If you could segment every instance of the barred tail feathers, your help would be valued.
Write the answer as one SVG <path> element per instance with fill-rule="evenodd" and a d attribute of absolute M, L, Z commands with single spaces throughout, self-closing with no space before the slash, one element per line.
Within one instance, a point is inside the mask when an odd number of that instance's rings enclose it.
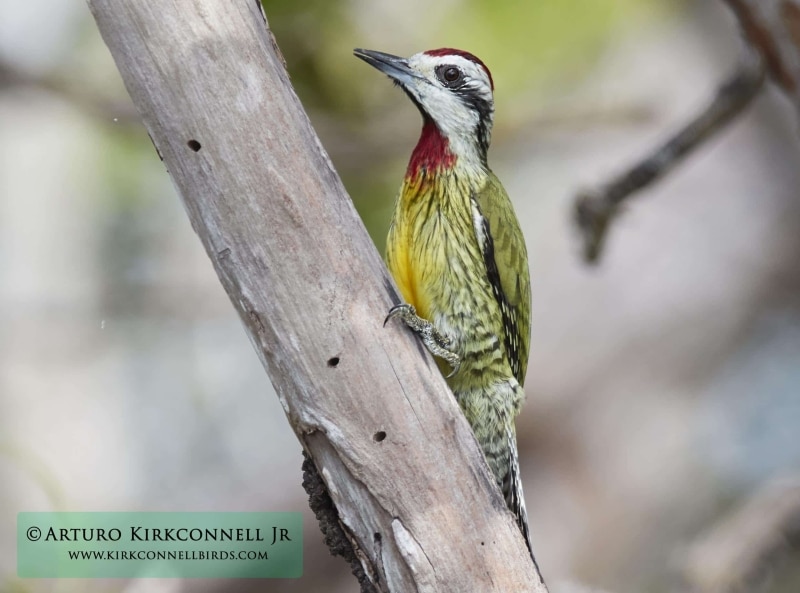
<path fill-rule="evenodd" d="M 533 555 L 520 471 L 518 450 L 514 422 L 524 397 L 524 392 L 516 379 L 505 380 L 494 382 L 487 388 L 459 389 L 457 375 L 451 385 L 461 408 L 470 424 L 477 439 L 480 444 L 489 467 L 503 495 L 507 507 L 514 515 L 517 523 L 532 557 Z M 470 363 L 467 357 L 466 364 Z"/>
<path fill-rule="evenodd" d="M 533 557 L 533 555 L 523 490 L 520 474 L 519 459 L 515 431 L 511 426 L 507 431 L 506 437 L 509 455 L 508 460 L 508 470 L 501 483 L 501 490 L 509 510 L 514 514 L 527 546 Z"/>
<path fill-rule="evenodd" d="M 518 454 L 515 431 L 512 425 L 507 431 L 507 438 L 509 454 L 508 472 L 502 481 L 501 489 L 508 507 L 514 514 L 518 525 L 523 536 L 533 562 L 540 577 L 542 574 L 533 552 L 523 491 L 522 482 L 520 476 L 519 458 Z"/>

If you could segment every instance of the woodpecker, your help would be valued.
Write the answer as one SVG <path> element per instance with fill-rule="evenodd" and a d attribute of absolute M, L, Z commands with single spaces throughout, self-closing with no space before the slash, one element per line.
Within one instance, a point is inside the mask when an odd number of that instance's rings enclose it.
<path fill-rule="evenodd" d="M 494 114 L 493 81 L 490 71 L 480 59 L 466 51 L 445 48 L 426 51 L 404 58 L 373 50 L 355 49 L 354 54 L 392 79 L 420 110 L 423 122 L 421 135 L 410 159 L 393 214 L 387 241 L 386 261 L 405 302 L 392 308 L 386 320 L 398 318 L 417 334 L 436 358 L 484 453 L 489 466 L 516 520 L 533 558 L 521 481 L 514 421 L 524 400 L 523 385 L 528 361 L 530 333 L 530 283 L 526 245 L 510 199 L 487 163 Z"/>

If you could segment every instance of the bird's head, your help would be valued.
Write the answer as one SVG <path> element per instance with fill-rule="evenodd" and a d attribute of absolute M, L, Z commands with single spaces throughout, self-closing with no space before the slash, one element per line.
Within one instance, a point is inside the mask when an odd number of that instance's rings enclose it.
<path fill-rule="evenodd" d="M 491 135 L 494 108 L 493 95 L 493 81 L 489 70 L 480 59 L 465 51 L 447 48 L 419 52 L 408 59 L 373 50 L 355 49 L 354 54 L 387 75 L 405 91 L 421 112 L 426 126 L 433 123 L 446 140 L 450 151 L 459 158 L 469 161 L 475 159 L 484 166 Z"/>

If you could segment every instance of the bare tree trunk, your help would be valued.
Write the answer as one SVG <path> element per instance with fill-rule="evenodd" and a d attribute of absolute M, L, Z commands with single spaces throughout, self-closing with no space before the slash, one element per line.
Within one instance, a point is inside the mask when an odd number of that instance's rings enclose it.
<path fill-rule="evenodd" d="M 277 48 L 257 0 L 88 0 L 95 19 L 159 153 L 166 164 L 190 218 L 275 387 L 291 425 L 315 465 L 337 509 L 339 521 L 369 579 L 378 591 L 546 592 L 513 519 L 494 484 L 477 443 L 430 356 L 400 326 L 382 327 L 384 315 L 399 298 L 382 262 L 293 91 Z"/>

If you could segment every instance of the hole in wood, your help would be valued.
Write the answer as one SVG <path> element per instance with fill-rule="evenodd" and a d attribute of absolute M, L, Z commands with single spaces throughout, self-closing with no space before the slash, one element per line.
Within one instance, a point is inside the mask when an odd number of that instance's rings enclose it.
<path fill-rule="evenodd" d="M 327 362 L 328 366 L 333 368 L 337 367 L 340 361 L 339 357 L 331 357 Z"/>
<path fill-rule="evenodd" d="M 197 140 L 191 139 L 186 143 L 188 147 L 195 152 L 196 152 L 200 151 L 201 147 L 201 145 Z"/>
<path fill-rule="evenodd" d="M 386 437 L 387 436 L 385 431 L 377 431 L 373 436 L 374 441 L 377 442 L 382 442 Z"/>

